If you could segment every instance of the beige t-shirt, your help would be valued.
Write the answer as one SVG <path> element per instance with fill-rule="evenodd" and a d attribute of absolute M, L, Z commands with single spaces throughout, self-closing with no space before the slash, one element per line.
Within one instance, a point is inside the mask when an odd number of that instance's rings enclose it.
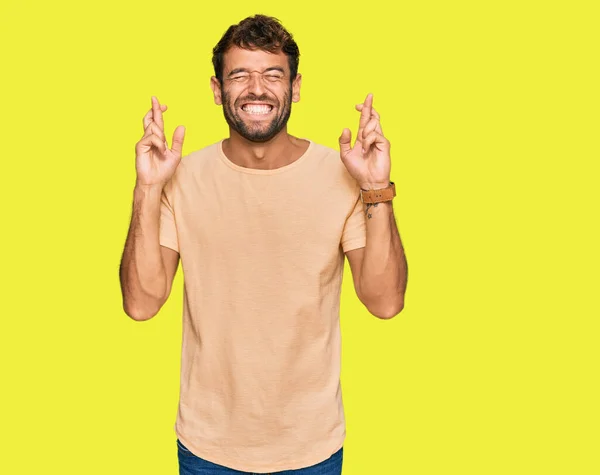
<path fill-rule="evenodd" d="M 311 142 L 305 154 L 289 165 L 271 170 L 250 169 L 233 164 L 223 153 L 221 141 L 184 157 L 171 180 L 165 185 L 161 203 L 160 245 L 179 251 L 184 278 L 183 323 L 180 396 L 175 428 L 176 435 L 191 452 L 209 461 L 242 471 L 269 472 L 303 468 L 323 461 L 342 447 L 346 433 L 340 381 L 340 341 L 339 308 L 345 251 L 365 246 L 366 238 L 364 212 L 359 197 L 359 187 L 340 160 L 339 151 Z"/>

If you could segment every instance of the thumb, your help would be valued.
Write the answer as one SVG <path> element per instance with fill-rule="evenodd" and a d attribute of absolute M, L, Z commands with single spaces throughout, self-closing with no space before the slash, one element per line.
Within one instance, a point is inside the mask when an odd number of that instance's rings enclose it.
<path fill-rule="evenodd" d="M 350 129 L 344 128 L 343 132 L 339 138 L 339 141 L 341 156 L 343 159 L 352 149 L 351 145 L 351 141 L 352 135 Z"/>
<path fill-rule="evenodd" d="M 172 145 L 171 149 L 176 155 L 181 156 L 182 152 L 183 144 L 185 133 L 185 127 L 180 125 L 175 130 L 173 136 Z"/>

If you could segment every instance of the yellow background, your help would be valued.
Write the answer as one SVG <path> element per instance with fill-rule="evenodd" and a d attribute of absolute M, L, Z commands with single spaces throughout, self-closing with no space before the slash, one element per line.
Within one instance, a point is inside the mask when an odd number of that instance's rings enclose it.
<path fill-rule="evenodd" d="M 165 116 L 168 137 L 179 123 L 187 127 L 184 154 L 217 141 L 227 133 L 221 110 L 213 104 L 209 84 L 212 48 L 228 26 L 255 12 L 277 16 L 294 35 L 301 49 L 302 99 L 293 109 L 289 132 L 334 147 L 344 126 L 356 131 L 358 116 L 353 107 L 370 91 L 392 145 L 392 178 L 397 184 L 396 217 L 409 261 L 409 283 L 404 312 L 389 322 L 370 316 L 356 298 L 346 269 L 342 306 L 344 399 L 348 423 L 343 475 L 400 474 L 600 474 L 599 362 L 598 141 L 599 120 L 598 13 L 591 2 L 473 2 L 283 2 L 164 2 L 150 1 L 56 2 L 3 0 L 0 9 L 1 110 L 2 290 L 0 347 L 2 381 L 0 474 L 176 474 L 177 467 L 174 425 L 178 400 L 182 280 L 180 268 L 170 300 L 154 319 L 138 324 L 122 312 L 118 268 L 130 217 L 134 179 L 134 146 L 142 133 L 141 120 L 154 94 L 170 107 Z"/>

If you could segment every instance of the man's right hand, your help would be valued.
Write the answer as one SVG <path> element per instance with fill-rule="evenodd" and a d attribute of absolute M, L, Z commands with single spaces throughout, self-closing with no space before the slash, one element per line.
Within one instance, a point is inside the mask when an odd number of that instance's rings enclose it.
<path fill-rule="evenodd" d="M 143 118 L 144 134 L 142 138 L 136 145 L 136 168 L 137 178 L 136 185 L 149 186 L 158 185 L 163 187 L 173 175 L 181 159 L 185 128 L 180 125 L 174 131 L 171 150 L 169 148 L 164 133 L 164 124 L 162 114 L 167 109 L 167 105 L 161 105 L 153 95 L 152 100 L 152 107 Z"/>

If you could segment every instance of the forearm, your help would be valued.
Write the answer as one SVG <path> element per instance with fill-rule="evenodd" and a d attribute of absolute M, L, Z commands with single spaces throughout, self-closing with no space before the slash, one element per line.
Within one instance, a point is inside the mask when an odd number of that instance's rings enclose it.
<path fill-rule="evenodd" d="M 166 274 L 159 243 L 160 205 L 162 187 L 149 187 L 135 186 L 134 195 L 132 217 L 122 258 L 120 270 L 121 287 L 123 298 L 123 308 L 128 315 L 137 320 L 144 320 L 150 318 L 157 313 L 163 303 L 167 285 Z"/>
<path fill-rule="evenodd" d="M 360 289 L 365 304 L 374 315 L 391 318 L 402 310 L 407 282 L 407 263 L 404 250 L 394 217 L 392 201 L 375 204 L 363 205 L 366 216 L 366 244 L 362 263 Z"/>

